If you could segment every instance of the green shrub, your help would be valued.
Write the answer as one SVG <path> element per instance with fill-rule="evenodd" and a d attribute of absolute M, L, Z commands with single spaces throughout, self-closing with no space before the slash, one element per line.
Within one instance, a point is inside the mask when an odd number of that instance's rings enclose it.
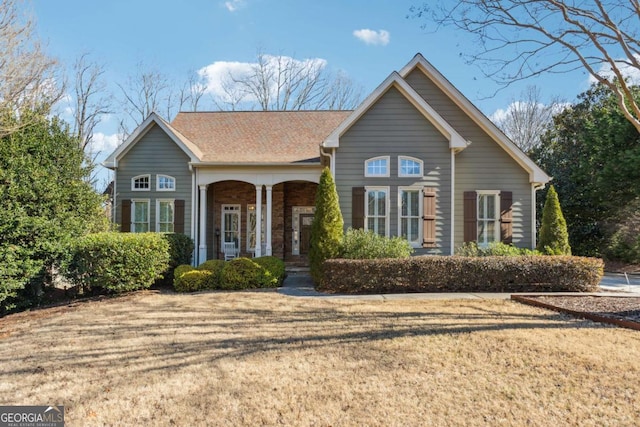
<path fill-rule="evenodd" d="M 549 255 L 571 255 L 571 248 L 569 244 L 567 225 L 561 209 L 557 193 L 552 184 L 548 191 L 543 209 L 542 222 L 539 235 L 539 241 L 537 247 L 538 250 Z"/>
<path fill-rule="evenodd" d="M 570 292 L 593 292 L 598 290 L 598 286 L 603 274 L 603 263 L 601 259 L 566 256 L 470 257 L 450 256 L 420 256 L 401 259 L 356 260 L 338 259 L 326 260 L 323 266 L 325 279 L 318 289 L 327 292 L 352 293 L 437 292 L 536 292 L 547 291 Z"/>
<path fill-rule="evenodd" d="M 182 275 L 187 272 L 197 269 L 192 266 L 187 264 L 183 264 L 178 266 L 174 269 L 174 280 Z"/>
<path fill-rule="evenodd" d="M 263 276 L 261 285 L 265 287 L 280 287 L 285 277 L 285 264 L 281 259 L 271 256 L 264 256 L 253 259 L 253 261 L 264 269 Z"/>
<path fill-rule="evenodd" d="M 194 247 L 194 242 L 189 236 L 179 233 L 164 233 L 163 236 L 169 244 L 169 254 L 170 258 L 169 263 L 169 269 L 173 271 L 177 266 L 191 263 Z"/>
<path fill-rule="evenodd" d="M 623 261 L 629 263 L 640 263 L 640 198 L 630 202 L 626 207 L 622 208 L 612 228 L 612 234 L 606 247 L 605 252 L 606 256 L 610 259 Z"/>
<path fill-rule="evenodd" d="M 405 258 L 410 256 L 414 251 L 410 244 L 406 239 L 399 237 L 387 237 L 381 236 L 374 232 L 369 230 L 357 229 L 349 229 L 344 237 L 341 247 L 340 257 L 348 259 L 365 259 L 388 258 Z"/>
<path fill-rule="evenodd" d="M 77 239 L 74 244 L 73 255 L 68 274 L 73 281 L 88 288 L 102 288 L 112 292 L 122 292 L 148 288 L 166 271 L 169 261 L 169 243 L 158 233 L 128 233 L 104 232 L 85 236 Z"/>
<path fill-rule="evenodd" d="M 213 259 L 206 261 L 198 266 L 198 270 L 209 271 L 212 273 L 211 289 L 221 289 L 221 274 L 225 264 L 224 260 Z"/>
<path fill-rule="evenodd" d="M 540 255 L 539 251 L 532 250 L 525 248 L 518 248 L 510 244 L 506 244 L 499 242 L 493 242 L 484 248 L 478 246 L 476 242 L 467 242 L 456 249 L 455 255 L 471 257 L 496 256 L 510 256 L 533 255 Z"/>
<path fill-rule="evenodd" d="M 221 288 L 233 290 L 259 288 L 263 279 L 263 269 L 255 262 L 248 258 L 239 257 L 225 263 L 221 273 Z"/>
<path fill-rule="evenodd" d="M 315 204 L 315 210 L 312 225 L 309 254 L 310 272 L 314 282 L 319 283 L 322 279 L 322 262 L 326 259 L 338 257 L 343 236 L 343 220 L 339 205 L 338 196 L 333 178 L 329 169 L 325 167 L 321 175 L 316 193 Z"/>
<path fill-rule="evenodd" d="M 174 289 L 178 292 L 194 292 L 209 289 L 213 289 L 214 286 L 212 282 L 214 281 L 213 274 L 211 271 L 205 270 L 194 270 L 188 271 L 175 278 L 174 283 Z"/>

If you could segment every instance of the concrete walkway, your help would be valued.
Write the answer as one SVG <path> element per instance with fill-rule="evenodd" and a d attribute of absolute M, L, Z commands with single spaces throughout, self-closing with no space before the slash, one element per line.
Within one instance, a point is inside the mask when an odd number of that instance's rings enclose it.
<path fill-rule="evenodd" d="M 315 290 L 309 274 L 305 271 L 289 272 L 282 287 L 277 290 L 280 294 L 296 297 L 310 297 L 334 299 L 381 300 L 429 300 L 452 299 L 510 299 L 512 293 L 413 293 L 391 294 L 353 295 L 341 295 L 320 293 Z M 595 295 L 618 296 L 640 296 L 640 275 L 628 275 L 628 281 L 624 274 L 614 274 L 606 273 L 600 285 L 602 292 L 596 293 L 535 293 L 539 295 L 549 294 L 554 295 Z M 533 293 L 525 293 L 529 296 Z"/>

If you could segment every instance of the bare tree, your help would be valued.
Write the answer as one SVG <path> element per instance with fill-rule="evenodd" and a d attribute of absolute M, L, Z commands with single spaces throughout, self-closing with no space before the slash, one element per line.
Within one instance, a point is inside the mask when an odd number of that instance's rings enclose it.
<path fill-rule="evenodd" d="M 74 74 L 74 85 L 73 102 L 75 110 L 74 117 L 73 132 L 78 139 L 81 147 L 85 151 L 92 141 L 95 127 L 98 125 L 103 116 L 112 113 L 111 102 L 112 100 L 107 91 L 107 85 L 103 78 L 104 74 L 104 66 L 95 62 L 89 61 L 89 55 L 85 53 L 80 56 L 76 61 L 73 68 Z"/>
<path fill-rule="evenodd" d="M 34 110 L 45 114 L 49 112 L 52 105 L 61 98 L 63 91 L 60 81 L 57 77 L 58 69 L 56 61 L 46 55 L 34 34 L 34 22 L 19 15 L 18 6 L 20 0 L 0 0 L 0 111 L 13 118 L 20 117 L 20 112 L 26 110 Z M 13 120 L 0 119 L 0 136 L 8 134 L 27 124 L 23 119 L 17 122 Z"/>
<path fill-rule="evenodd" d="M 619 106 L 627 119 L 640 131 L 640 104 L 634 99 L 630 88 L 632 83 L 625 79 L 632 72 L 640 72 L 640 0 L 508 0 L 502 1 L 480 0 L 454 0 L 443 2 L 431 2 L 411 9 L 416 17 L 427 17 L 439 26 L 453 26 L 473 35 L 478 39 L 468 57 L 469 61 L 480 65 L 487 76 L 504 85 L 545 73 L 560 73 L 580 69 L 586 70 L 595 80 L 605 85 L 616 95 Z"/>
<path fill-rule="evenodd" d="M 355 88 L 353 82 L 342 73 L 333 75 L 326 70 L 326 61 L 317 59 L 298 60 L 294 58 L 282 55 L 276 56 L 258 53 L 256 63 L 252 64 L 248 73 L 229 73 L 220 85 L 224 94 L 219 101 L 214 102 L 219 106 L 226 106 L 234 111 L 240 104 L 254 102 L 258 109 L 265 110 L 272 110 L 339 109 L 346 109 L 355 107 L 360 100 L 360 90 Z"/>
<path fill-rule="evenodd" d="M 528 86 L 521 94 L 518 100 L 513 99 L 506 110 L 500 110 L 491 117 L 495 124 L 522 150 L 527 153 L 539 145 L 541 137 L 549 125 L 552 124 L 553 115 L 559 112 L 564 104 L 556 98 L 546 103 L 542 102 L 541 92 L 539 88 L 535 86 Z"/>

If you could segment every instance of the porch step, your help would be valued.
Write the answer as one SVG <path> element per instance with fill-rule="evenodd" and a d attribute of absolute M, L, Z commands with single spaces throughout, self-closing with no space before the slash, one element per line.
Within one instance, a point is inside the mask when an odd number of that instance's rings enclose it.
<path fill-rule="evenodd" d="M 295 262 L 286 262 L 285 265 L 285 269 L 286 273 L 299 274 L 308 274 L 310 271 L 309 265 L 305 263 Z"/>

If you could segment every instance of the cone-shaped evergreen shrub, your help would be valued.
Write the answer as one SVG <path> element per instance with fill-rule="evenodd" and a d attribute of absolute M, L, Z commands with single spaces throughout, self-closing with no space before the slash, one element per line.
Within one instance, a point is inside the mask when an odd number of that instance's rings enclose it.
<path fill-rule="evenodd" d="M 537 249 L 542 252 L 551 255 L 571 255 L 571 250 L 568 239 L 568 234 L 566 222 L 561 209 L 557 193 L 551 184 L 547 194 L 543 210 L 542 223 L 539 234 L 539 239 Z"/>
<path fill-rule="evenodd" d="M 313 219 L 311 235 L 311 246 L 309 251 L 310 271 L 312 278 L 316 284 L 320 284 L 322 280 L 322 264 L 325 259 L 337 257 L 340 251 L 340 248 L 343 237 L 343 220 L 339 205 L 338 196 L 333 178 L 329 169 L 325 168 L 322 172 L 316 194 L 314 219 Z"/>

